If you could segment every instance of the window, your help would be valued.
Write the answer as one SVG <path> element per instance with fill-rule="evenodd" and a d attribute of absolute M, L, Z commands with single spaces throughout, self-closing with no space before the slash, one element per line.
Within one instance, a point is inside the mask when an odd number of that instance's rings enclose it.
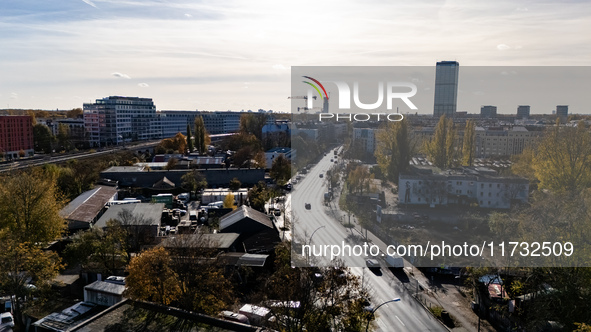
<path fill-rule="evenodd" d="M 482 188 L 484 188 L 484 184 L 482 182 L 481 187 Z"/>
<path fill-rule="evenodd" d="M 482 192 L 480 192 L 480 196 L 482 197 L 484 193 Z"/>
<path fill-rule="evenodd" d="M 489 188 L 492 188 L 492 184 L 489 183 Z"/>
<path fill-rule="evenodd" d="M 491 197 L 491 193 L 489 191 L 488 196 Z"/>
<path fill-rule="evenodd" d="M 419 203 L 421 200 L 420 196 L 418 199 Z"/>
<path fill-rule="evenodd" d="M 497 184 L 497 188 L 500 188 L 500 184 Z"/>

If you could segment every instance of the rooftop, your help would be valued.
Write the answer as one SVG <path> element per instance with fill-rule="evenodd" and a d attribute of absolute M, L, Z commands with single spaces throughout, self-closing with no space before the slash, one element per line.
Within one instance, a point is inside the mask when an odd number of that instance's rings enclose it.
<path fill-rule="evenodd" d="M 122 295 L 125 289 L 124 285 L 111 282 L 101 281 L 96 281 L 84 287 L 85 290 L 87 290 L 99 292 L 116 295 Z"/>
<path fill-rule="evenodd" d="M 224 320 L 213 317 L 155 304 L 129 300 L 125 300 L 73 328 L 71 331 L 86 332 L 129 331 L 144 331 L 149 332 L 172 331 L 179 331 L 182 326 L 182 331 L 193 332 L 204 332 L 208 331 L 219 332 L 227 332 L 236 331 L 253 332 L 262 331 L 262 328 Z M 151 317 L 147 321 L 145 317 Z"/>
<path fill-rule="evenodd" d="M 236 233 L 217 233 L 215 234 L 189 234 L 166 238 L 162 243 L 163 246 L 167 248 L 187 248 L 196 247 L 209 248 L 228 249 L 234 244 L 240 235 Z"/>
<path fill-rule="evenodd" d="M 115 205 L 110 207 L 96 223 L 94 226 L 102 228 L 107 227 L 107 221 L 113 219 L 117 220 L 120 219 L 119 214 L 125 211 L 129 211 L 132 215 L 134 220 L 140 222 L 141 225 L 160 225 L 160 222 L 165 203 L 133 203 L 131 204 Z"/>
<path fill-rule="evenodd" d="M 78 196 L 60 211 L 60 215 L 65 219 L 70 220 L 81 221 L 91 223 L 94 219 L 105 205 L 110 200 L 118 193 L 115 187 L 107 186 L 98 186 L 95 188 L 85 192 Z"/>
<path fill-rule="evenodd" d="M 220 219 L 220 231 L 246 218 L 248 218 L 260 223 L 272 229 L 274 228 L 273 224 L 267 215 L 244 205 L 227 214 Z"/>

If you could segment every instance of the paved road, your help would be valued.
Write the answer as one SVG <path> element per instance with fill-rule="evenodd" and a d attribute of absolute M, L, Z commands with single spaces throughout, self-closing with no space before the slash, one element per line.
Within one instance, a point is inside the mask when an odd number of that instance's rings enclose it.
<path fill-rule="evenodd" d="M 323 205 L 323 195 L 326 190 L 325 178 L 319 178 L 320 173 L 325 174 L 332 164 L 329 160 L 333 157 L 332 153 L 324 157 L 294 188 L 291 199 L 292 212 L 295 218 L 293 226 L 293 235 L 297 242 L 304 244 L 322 245 L 327 244 L 336 244 L 341 245 L 343 241 L 348 245 L 362 244 L 362 240 L 352 234 L 359 234 L 344 227 L 330 215 L 328 208 Z M 368 288 L 375 306 L 398 297 L 401 301 L 384 305 L 376 311 L 377 318 L 374 325 L 380 331 L 447 331 L 444 327 L 406 292 L 401 282 L 393 276 L 388 269 L 382 268 L 380 273 L 376 274 L 365 268 L 365 257 L 343 257 L 347 266 L 351 267 L 352 272 L 362 278 L 364 286 Z M 321 266 L 330 263 L 330 257 L 319 257 L 315 264 Z M 311 210 L 304 209 L 305 203 L 311 203 Z"/>

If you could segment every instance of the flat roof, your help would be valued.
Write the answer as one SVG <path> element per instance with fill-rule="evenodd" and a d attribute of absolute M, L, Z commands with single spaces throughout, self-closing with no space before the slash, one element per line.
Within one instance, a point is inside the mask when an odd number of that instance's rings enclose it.
<path fill-rule="evenodd" d="M 86 286 L 85 285 L 84 290 L 88 290 L 117 295 L 121 296 L 123 293 L 125 289 L 124 285 L 111 282 L 101 281 L 96 281 Z"/>
<path fill-rule="evenodd" d="M 133 203 L 131 204 L 112 205 L 101 217 L 95 224 L 94 226 L 102 228 L 106 227 L 108 221 L 112 219 L 119 220 L 119 212 L 128 211 L 134 216 L 136 220 L 141 222 L 140 225 L 160 225 L 160 222 L 165 203 Z"/>
<path fill-rule="evenodd" d="M 120 330 L 133 331 L 159 332 L 164 331 L 176 331 L 182 326 L 182 331 L 195 332 L 204 332 L 208 331 L 219 332 L 226 332 L 239 331 L 250 332 L 263 331 L 263 328 L 248 325 L 230 321 L 224 320 L 214 317 L 156 304 L 144 302 L 128 300 L 124 300 L 86 321 L 72 328 L 70 331 L 86 332 L 103 332 L 110 331 L 114 328 L 119 328 Z M 150 320 L 143 319 L 150 316 Z"/>

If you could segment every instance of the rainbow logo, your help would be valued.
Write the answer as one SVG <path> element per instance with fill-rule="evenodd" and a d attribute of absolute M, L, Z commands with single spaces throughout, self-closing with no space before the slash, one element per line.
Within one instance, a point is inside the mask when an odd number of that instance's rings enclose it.
<path fill-rule="evenodd" d="M 312 81 L 318 85 L 316 85 L 307 81 L 303 81 L 303 83 L 305 83 L 313 87 L 318 93 L 321 98 L 324 98 L 328 100 L 328 96 L 326 91 L 322 84 L 317 80 L 311 77 L 307 76 L 302 76 Z M 321 88 L 324 93 L 324 95 L 321 93 L 319 88 L 317 87 L 319 86 Z"/>

